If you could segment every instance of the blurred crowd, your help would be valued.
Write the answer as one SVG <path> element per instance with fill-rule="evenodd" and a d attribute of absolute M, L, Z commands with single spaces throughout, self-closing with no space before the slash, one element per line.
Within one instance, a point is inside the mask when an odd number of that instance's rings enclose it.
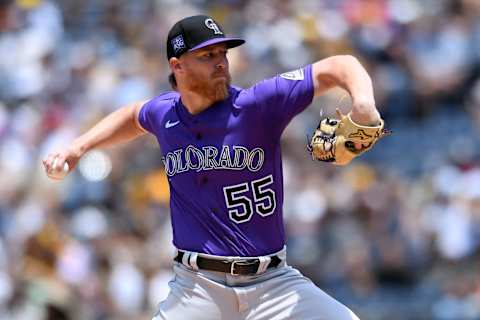
<path fill-rule="evenodd" d="M 156 142 L 150 136 L 117 148 L 92 151 L 63 182 L 53 182 L 44 175 L 40 160 L 49 152 L 61 148 L 108 113 L 128 103 L 152 97 L 169 88 L 164 41 L 171 24 L 183 17 L 203 12 L 214 16 L 229 33 L 245 37 L 247 44 L 229 52 L 233 83 L 247 87 L 262 79 L 335 54 L 351 54 L 358 57 L 373 77 L 377 106 L 394 134 L 380 141 L 370 153 L 341 168 L 311 161 L 305 149 L 306 137 L 318 123 L 321 109 L 328 116 L 338 107 L 348 111 L 348 99 L 340 100 L 345 93 L 334 89 L 294 119 L 283 135 L 285 194 L 284 214 L 288 236 L 288 260 L 326 291 L 352 308 L 362 319 L 424 319 L 447 320 L 480 319 L 480 2 L 476 0 L 155 0 L 135 1 L 117 0 L 0 0 L 0 319 L 150 319 L 158 302 L 167 295 L 173 252 L 169 216 L 169 193 Z"/>

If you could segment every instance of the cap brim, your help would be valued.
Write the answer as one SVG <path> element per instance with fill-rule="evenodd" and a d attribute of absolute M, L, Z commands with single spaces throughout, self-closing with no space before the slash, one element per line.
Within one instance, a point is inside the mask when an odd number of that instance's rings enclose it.
<path fill-rule="evenodd" d="M 217 38 L 211 39 L 199 44 L 196 46 L 188 50 L 189 51 L 197 50 L 198 49 L 203 48 L 210 45 L 222 43 L 226 43 L 227 44 L 227 48 L 233 48 L 241 45 L 245 43 L 245 40 L 238 38 L 222 37 Z"/>

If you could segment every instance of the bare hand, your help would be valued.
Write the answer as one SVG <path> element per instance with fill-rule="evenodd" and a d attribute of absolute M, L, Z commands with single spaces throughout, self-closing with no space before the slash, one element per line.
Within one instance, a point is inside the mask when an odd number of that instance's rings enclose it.
<path fill-rule="evenodd" d="M 69 148 L 58 152 L 50 153 L 42 162 L 46 173 L 49 178 L 56 180 L 61 180 L 71 171 L 76 167 L 80 158 L 80 153 L 73 148 Z"/>

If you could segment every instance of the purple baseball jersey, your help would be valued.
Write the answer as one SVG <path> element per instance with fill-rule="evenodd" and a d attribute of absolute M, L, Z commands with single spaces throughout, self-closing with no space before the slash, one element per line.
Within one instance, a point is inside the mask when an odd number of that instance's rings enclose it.
<path fill-rule="evenodd" d="M 156 136 L 162 152 L 162 157 L 170 188 L 170 204 L 174 245 L 179 249 L 223 256 L 242 256 L 247 257 L 265 255 L 281 250 L 286 242 L 282 215 L 283 195 L 283 183 L 280 138 L 283 131 L 291 119 L 306 108 L 312 102 L 314 91 L 311 65 L 304 68 L 262 81 L 247 89 L 230 86 L 228 98 L 195 115 L 190 114 L 182 103 L 178 92 L 166 92 L 144 104 L 139 115 L 139 121 L 143 128 Z"/>

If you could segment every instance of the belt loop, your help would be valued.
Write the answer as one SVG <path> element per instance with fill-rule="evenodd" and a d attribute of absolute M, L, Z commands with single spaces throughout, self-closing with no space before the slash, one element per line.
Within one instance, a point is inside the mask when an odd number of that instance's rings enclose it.
<path fill-rule="evenodd" d="M 281 262 L 280 264 L 281 266 L 283 262 L 284 263 L 286 264 L 287 255 L 286 250 L 286 246 L 284 246 L 284 247 L 281 251 L 276 254 L 277 257 L 280 258 Z"/>
<path fill-rule="evenodd" d="M 257 275 L 260 274 L 264 273 L 267 269 L 268 265 L 270 264 L 271 258 L 268 256 L 260 256 L 262 257 L 258 257 L 259 261 L 259 265 L 256 273 Z"/>
<path fill-rule="evenodd" d="M 190 268 L 189 260 L 191 252 L 185 251 L 182 257 L 182 264 Z"/>
<path fill-rule="evenodd" d="M 194 271 L 198 271 L 199 269 L 197 264 L 197 260 L 198 254 L 197 252 L 191 252 L 188 262 L 189 262 L 189 264 Z"/>

